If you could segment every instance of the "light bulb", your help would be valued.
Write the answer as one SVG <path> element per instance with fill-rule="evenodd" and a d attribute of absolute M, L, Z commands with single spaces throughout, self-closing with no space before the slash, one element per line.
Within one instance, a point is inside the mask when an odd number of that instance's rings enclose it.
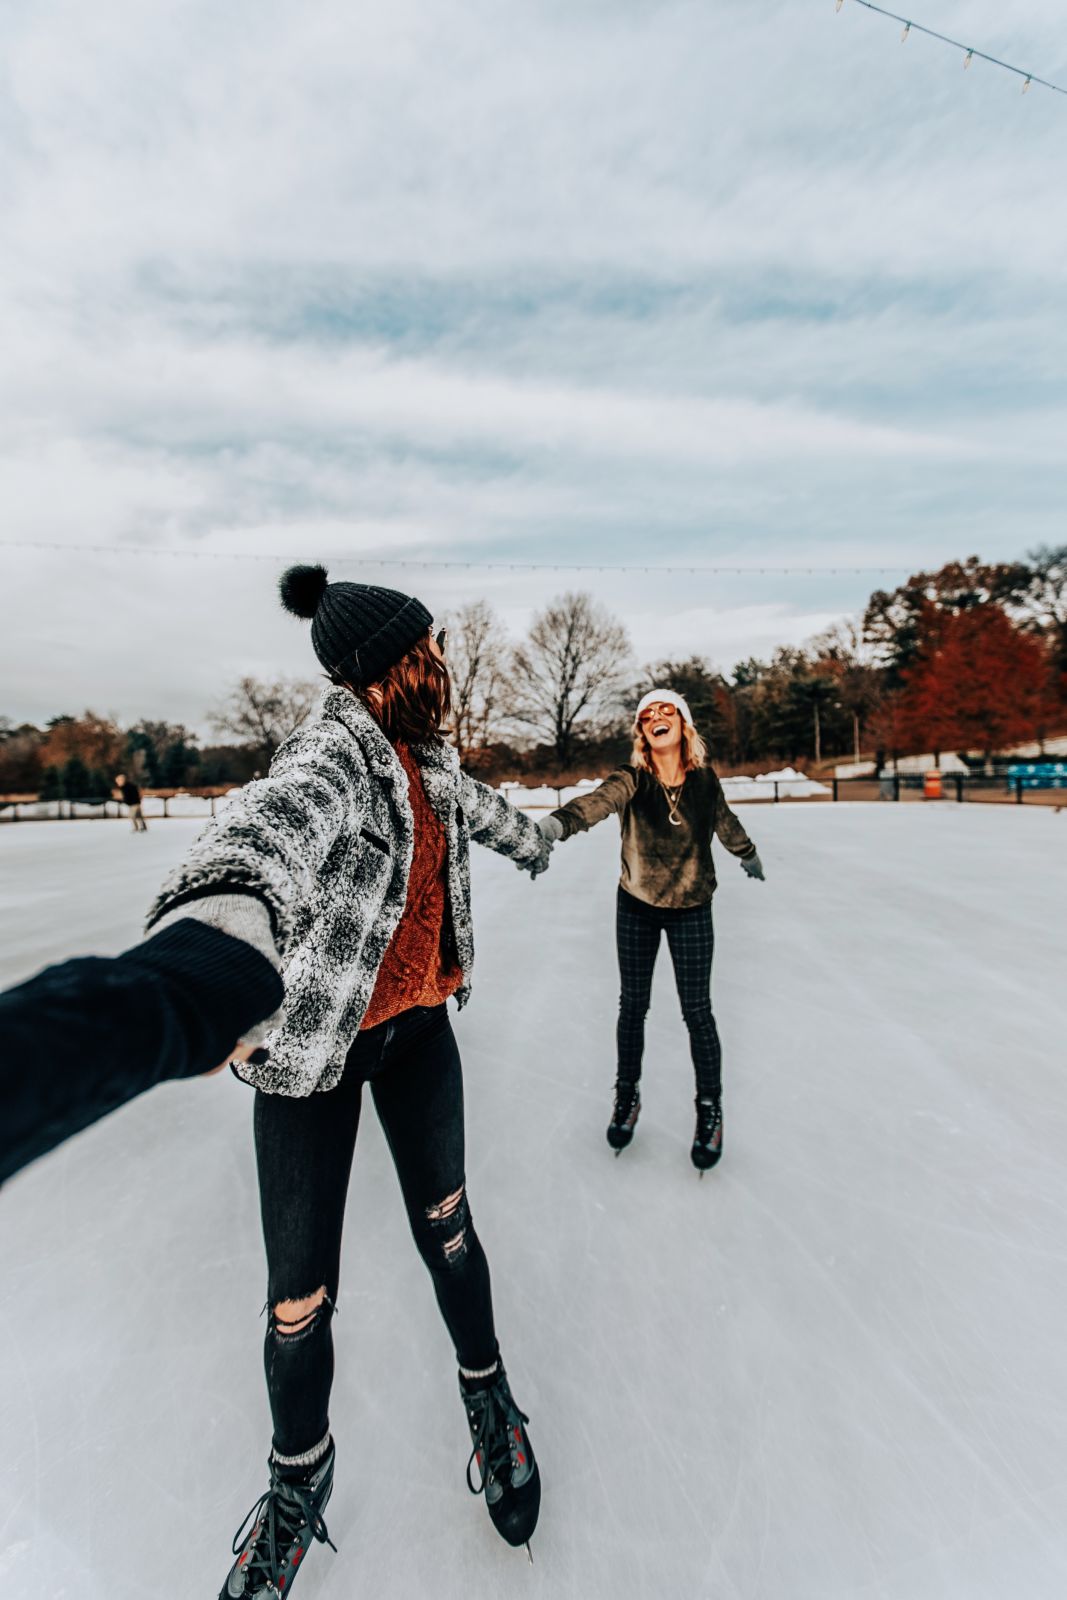
<path fill-rule="evenodd" d="M 1030 89 L 1032 80 L 1030 76 L 1027 76 L 1022 89 L 1023 94 L 1027 93 Z"/>
<path fill-rule="evenodd" d="M 963 63 L 965 69 L 969 68 L 972 62 L 974 54 L 973 49 L 968 49 L 965 56 L 964 65 Z"/>
<path fill-rule="evenodd" d="M 838 13 L 841 10 L 844 2 L 844 0 L 836 0 L 835 8 Z"/>
<path fill-rule="evenodd" d="M 906 23 L 901 36 L 901 43 L 906 42 L 910 34 L 912 23 L 911 25 L 910 21 Z"/>

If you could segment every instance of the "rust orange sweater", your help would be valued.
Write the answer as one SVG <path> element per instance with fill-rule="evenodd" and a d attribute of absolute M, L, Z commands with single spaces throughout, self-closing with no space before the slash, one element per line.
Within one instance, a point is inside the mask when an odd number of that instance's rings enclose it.
<path fill-rule="evenodd" d="M 463 974 L 449 937 L 446 887 L 447 843 L 444 827 L 434 812 L 426 796 L 418 764 L 406 744 L 398 743 L 395 749 L 409 779 L 408 795 L 414 820 L 414 850 L 404 911 L 383 958 L 361 1031 L 380 1024 L 415 1006 L 432 1006 L 445 1002 L 460 986 Z"/>

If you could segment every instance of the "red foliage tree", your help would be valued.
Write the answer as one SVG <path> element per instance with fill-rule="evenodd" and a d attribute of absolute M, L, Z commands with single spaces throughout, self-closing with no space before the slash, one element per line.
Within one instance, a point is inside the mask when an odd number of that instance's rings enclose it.
<path fill-rule="evenodd" d="M 1016 628 L 999 604 L 987 603 L 953 615 L 925 606 L 920 621 L 921 640 L 915 661 L 905 674 L 905 690 L 899 706 L 903 748 L 915 750 L 977 749 L 987 755 L 1009 743 L 1038 735 L 1048 712 L 1049 666 L 1044 642 Z"/>

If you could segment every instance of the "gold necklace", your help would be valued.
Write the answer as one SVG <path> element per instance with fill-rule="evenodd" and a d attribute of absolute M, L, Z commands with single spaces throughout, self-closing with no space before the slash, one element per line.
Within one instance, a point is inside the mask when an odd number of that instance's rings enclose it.
<path fill-rule="evenodd" d="M 668 786 L 664 780 L 657 779 L 667 798 L 668 803 L 669 821 L 672 826 L 683 826 L 683 820 L 677 810 L 685 780 L 684 775 L 681 783 L 673 786 Z"/>

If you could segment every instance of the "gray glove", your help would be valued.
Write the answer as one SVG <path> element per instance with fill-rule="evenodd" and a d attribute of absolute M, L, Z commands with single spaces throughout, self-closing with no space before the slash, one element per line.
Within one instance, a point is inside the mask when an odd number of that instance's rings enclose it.
<path fill-rule="evenodd" d="M 562 823 L 554 814 L 550 813 L 538 819 L 537 826 L 551 846 L 562 838 L 564 831 Z"/>
<path fill-rule="evenodd" d="M 765 881 L 764 871 L 758 853 L 754 853 L 741 859 L 741 865 L 748 876 L 761 881 Z"/>
<path fill-rule="evenodd" d="M 546 872 L 550 863 L 550 858 L 553 847 L 551 841 L 543 838 L 540 856 L 527 868 L 532 880 Z"/>

